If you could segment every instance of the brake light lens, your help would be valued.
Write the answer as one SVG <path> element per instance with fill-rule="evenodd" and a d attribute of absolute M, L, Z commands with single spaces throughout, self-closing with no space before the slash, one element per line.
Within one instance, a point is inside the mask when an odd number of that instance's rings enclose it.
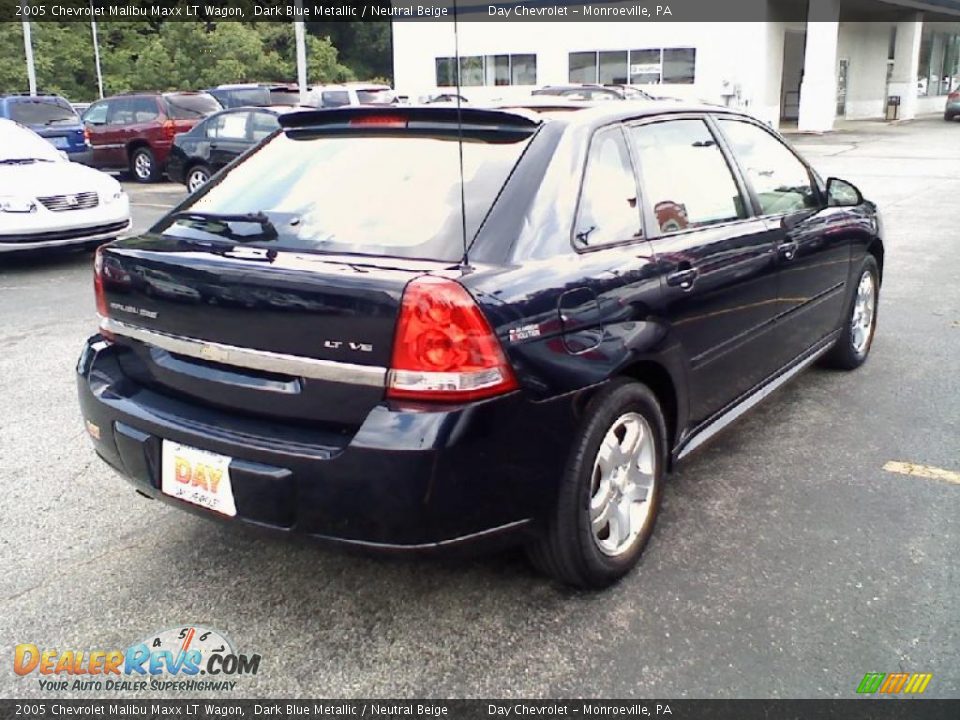
<path fill-rule="evenodd" d="M 91 137 L 89 128 L 85 126 L 83 130 L 83 135 L 85 144 L 89 145 L 90 143 L 90 137 Z"/>
<path fill-rule="evenodd" d="M 177 133 L 177 129 L 175 123 L 171 120 L 166 120 L 162 125 L 164 136 L 167 140 L 171 140 L 172 141 Z"/>
<path fill-rule="evenodd" d="M 953 92 L 948 95 L 948 100 L 952 101 L 959 100 L 960 100 L 960 92 Z"/>
<path fill-rule="evenodd" d="M 349 121 L 350 127 L 365 126 L 369 126 L 383 128 L 405 128 L 407 125 L 407 119 L 400 115 L 378 114 L 372 114 L 354 118 Z"/>
<path fill-rule="evenodd" d="M 104 265 L 103 254 L 104 246 L 99 246 L 96 251 L 94 262 L 94 287 L 97 313 L 101 320 L 100 334 L 106 339 L 111 341 L 115 338 L 110 331 L 104 329 L 102 320 L 106 319 L 109 315 L 104 286 Z"/>
<path fill-rule="evenodd" d="M 387 398 L 449 402 L 476 400 L 502 394 L 516 389 L 518 385 L 497 338 L 480 309 L 466 290 L 454 280 L 425 276 L 410 282 L 404 291 L 394 343 L 391 367 L 388 375 Z"/>

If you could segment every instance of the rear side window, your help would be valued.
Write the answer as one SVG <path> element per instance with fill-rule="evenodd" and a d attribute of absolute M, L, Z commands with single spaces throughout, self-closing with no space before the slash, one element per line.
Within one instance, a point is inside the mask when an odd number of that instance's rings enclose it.
<path fill-rule="evenodd" d="M 251 139 L 255 142 L 259 142 L 273 132 L 280 126 L 277 117 L 267 112 L 253 112 L 250 125 L 251 131 Z"/>
<path fill-rule="evenodd" d="M 67 123 L 79 123 L 79 118 L 76 112 L 66 104 L 62 104 L 52 97 L 51 99 L 17 101 L 10 104 L 10 119 L 25 125 L 61 125 Z"/>
<path fill-rule="evenodd" d="M 396 96 L 392 90 L 384 88 L 380 89 L 375 88 L 373 89 L 357 89 L 356 92 L 359 104 L 390 104 L 396 102 Z"/>
<path fill-rule="evenodd" d="M 134 98 L 121 98 L 109 101 L 108 108 L 107 123 L 110 125 L 119 125 L 132 124 L 134 121 Z"/>
<path fill-rule="evenodd" d="M 134 123 L 146 123 L 155 120 L 159 115 L 159 111 L 156 99 L 152 97 L 140 97 L 132 99 L 131 106 Z"/>
<path fill-rule="evenodd" d="M 681 119 L 631 127 L 629 133 L 638 155 L 642 185 L 648 206 L 653 212 L 655 223 L 661 233 L 675 232 L 745 217 L 745 206 L 729 166 L 705 122 L 699 119 Z"/>
<path fill-rule="evenodd" d="M 376 255 L 456 261 L 463 253 L 460 175 L 456 135 L 404 135 L 382 132 L 365 134 L 319 135 L 293 138 L 281 133 L 268 141 L 182 210 L 200 213 L 234 214 L 264 212 L 278 233 L 275 240 L 263 241 L 264 246 L 299 250 Z M 510 139 L 491 143 L 465 137 L 463 152 L 467 239 L 473 238 L 530 139 Z M 215 241 L 218 230 L 216 223 L 197 223 L 183 219 L 157 228 L 169 235 Z"/>
<path fill-rule="evenodd" d="M 350 103 L 349 93 L 346 91 L 325 91 L 321 93 L 322 103 L 322 107 L 337 107 L 349 105 Z"/>
<path fill-rule="evenodd" d="M 166 102 L 168 116 L 172 119 L 199 119 L 222 108 L 215 98 L 206 93 L 188 94 L 171 93 L 163 96 Z"/>
<path fill-rule="evenodd" d="M 594 135 L 589 148 L 574 234 L 575 245 L 581 248 L 628 240 L 637 237 L 642 233 L 636 183 L 629 152 L 621 129 L 617 127 L 599 131 Z"/>
<path fill-rule="evenodd" d="M 819 199 L 806 166 L 779 140 L 764 130 L 749 123 L 737 120 L 720 119 L 719 124 L 733 147 L 737 159 L 759 200 L 763 215 L 786 214 L 819 207 Z"/>

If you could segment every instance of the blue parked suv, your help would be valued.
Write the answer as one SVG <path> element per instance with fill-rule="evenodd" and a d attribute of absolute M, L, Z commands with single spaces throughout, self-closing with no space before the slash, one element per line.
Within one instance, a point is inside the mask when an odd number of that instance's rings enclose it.
<path fill-rule="evenodd" d="M 71 161 L 90 164 L 92 160 L 92 149 L 87 140 L 84 126 L 79 117 L 68 101 L 58 95 L 7 95 L 0 97 L 0 116 L 17 122 L 28 127 L 51 143 L 56 148 L 65 152 Z"/>

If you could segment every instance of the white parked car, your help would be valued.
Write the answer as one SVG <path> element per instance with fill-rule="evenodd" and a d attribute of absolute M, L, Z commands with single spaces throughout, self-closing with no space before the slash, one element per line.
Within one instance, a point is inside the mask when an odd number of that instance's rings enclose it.
<path fill-rule="evenodd" d="M 129 200 L 119 183 L 113 177 L 89 167 L 71 162 L 49 143 L 27 128 L 15 122 L 0 118 L 0 253 L 55 247 L 101 243 L 115 238 L 131 227 Z"/>
<path fill-rule="evenodd" d="M 369 83 L 345 83 L 334 85 L 319 85 L 309 88 L 303 103 L 311 107 L 322 108 L 339 107 L 351 105 L 387 105 L 399 103 L 399 97 L 389 86 Z"/>

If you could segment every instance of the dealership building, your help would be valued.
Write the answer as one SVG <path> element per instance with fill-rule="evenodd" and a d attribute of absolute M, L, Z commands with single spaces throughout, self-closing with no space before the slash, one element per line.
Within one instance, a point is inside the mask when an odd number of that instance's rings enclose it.
<path fill-rule="evenodd" d="M 831 131 L 838 119 L 906 119 L 943 110 L 946 95 L 960 87 L 960 0 L 895 1 L 865 0 L 809 0 L 799 12 L 794 2 L 767 0 L 764 21 L 739 22 L 601 21 L 462 21 L 458 23 L 459 63 L 452 21 L 393 22 L 394 79 L 397 90 L 415 100 L 429 95 L 454 92 L 458 71 L 462 96 L 471 102 L 516 101 L 542 85 L 574 83 L 630 83 L 655 92 L 742 108 L 774 126 L 793 125 L 803 131 Z M 486 13 L 488 6 L 476 7 L 471 12 Z"/>

